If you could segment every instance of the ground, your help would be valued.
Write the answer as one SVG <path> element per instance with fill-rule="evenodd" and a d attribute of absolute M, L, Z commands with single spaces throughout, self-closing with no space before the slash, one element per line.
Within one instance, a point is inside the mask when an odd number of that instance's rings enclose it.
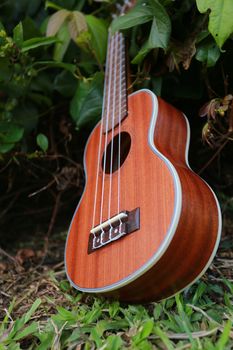
<path fill-rule="evenodd" d="M 217 256 L 205 275 L 190 288 L 174 297 L 162 302 L 143 305 L 131 305 L 108 301 L 101 298 L 95 298 L 79 293 L 70 287 L 65 275 L 63 260 L 63 255 L 66 232 L 51 235 L 48 243 L 42 234 L 1 252 L 2 259 L 0 265 L 2 277 L 0 283 L 0 315 L 2 323 L 0 327 L 0 349 L 37 349 L 41 350 L 50 349 L 114 349 L 181 349 L 218 349 L 233 349 L 233 250 L 232 238 L 228 235 L 223 237 Z"/>

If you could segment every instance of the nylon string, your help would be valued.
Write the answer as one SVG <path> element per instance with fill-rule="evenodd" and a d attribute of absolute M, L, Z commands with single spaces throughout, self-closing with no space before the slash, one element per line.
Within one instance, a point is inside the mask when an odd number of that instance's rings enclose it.
<path fill-rule="evenodd" d="M 99 175 L 98 177 L 100 166 L 101 166 L 100 162 L 100 158 L 102 142 L 103 124 L 103 119 L 105 111 L 106 95 L 107 91 L 107 78 L 106 81 L 104 85 L 103 106 L 101 120 L 100 133 L 99 142 L 98 157 L 97 170 L 96 177 L 95 194 L 94 201 L 93 218 L 92 229 L 95 225 L 96 208 L 97 202 L 97 195 L 99 179 Z M 108 75 L 109 73 L 109 55 L 111 39 L 111 35 L 109 32 L 108 41 L 108 49 L 106 61 L 106 71 Z"/>
<path fill-rule="evenodd" d="M 99 178 L 99 170 L 101 166 L 100 158 L 102 145 L 102 137 L 104 125 L 104 113 L 106 113 L 105 122 L 106 120 L 104 142 L 104 157 L 103 162 L 102 183 L 101 197 L 100 210 L 100 220 L 99 224 L 101 224 L 103 220 L 103 212 L 105 192 L 105 181 L 107 150 L 107 146 L 108 132 L 110 117 L 112 122 L 111 129 L 110 173 L 109 191 L 108 198 L 108 219 L 110 219 L 111 211 L 112 183 L 112 178 L 114 146 L 113 142 L 114 134 L 114 118 L 116 106 L 117 74 L 117 52 L 120 56 L 119 69 L 120 70 L 118 86 L 119 86 L 118 115 L 119 134 L 118 139 L 118 159 L 117 200 L 117 207 L 118 215 L 120 212 L 120 168 L 121 134 L 122 90 L 121 92 L 122 84 L 122 61 L 124 60 L 123 43 L 123 38 L 122 34 L 117 33 L 112 36 L 109 32 L 108 43 L 108 51 L 106 63 L 106 71 L 108 76 L 105 82 L 104 91 L 104 99 L 100 132 L 98 156 L 98 164 L 97 168 L 95 192 L 93 216 L 93 222 L 92 227 L 95 227 L 95 221 L 97 201 L 97 197 Z M 113 76 L 113 91 L 111 96 L 111 88 L 112 74 Z M 113 105 L 111 107 L 111 101 L 113 101 Z M 113 228 L 111 224 L 109 228 Z M 105 100 L 107 95 L 107 101 Z M 122 223 L 120 220 L 120 226 Z"/>
<path fill-rule="evenodd" d="M 118 49 L 118 37 L 119 39 L 118 33 L 116 33 L 114 45 L 115 49 L 114 66 L 114 71 L 113 90 L 113 100 L 112 98 L 113 103 L 111 111 L 112 112 L 111 121 L 111 146 L 110 165 L 110 174 L 109 191 L 109 195 L 108 202 L 109 200 L 108 207 L 108 219 L 110 219 L 111 211 L 111 207 L 112 187 L 112 180 L 113 160 L 113 154 L 114 144 L 113 140 L 114 136 L 114 120 L 116 103 L 116 92 L 117 80 L 116 82 L 117 74 L 117 63 L 118 55 L 117 57 Z M 111 224 L 110 227 L 112 228 Z"/>
<path fill-rule="evenodd" d="M 105 182 L 106 162 L 106 151 L 107 147 L 108 129 L 109 113 L 110 109 L 111 95 L 111 84 L 112 78 L 113 64 L 113 60 L 114 46 L 115 34 L 111 39 L 111 43 L 110 54 L 111 62 L 109 70 L 110 74 L 109 72 L 108 96 L 107 106 L 106 117 L 107 115 L 106 122 L 105 134 L 104 153 L 104 162 L 103 166 L 102 185 L 101 202 L 100 217 L 100 224 L 102 224 L 103 216 L 103 206 L 104 198 Z"/>
<path fill-rule="evenodd" d="M 119 134 L 118 141 L 118 205 L 117 203 L 118 211 L 118 215 L 120 212 L 120 174 L 121 168 L 120 164 L 121 146 L 121 109 L 122 107 L 121 102 L 122 96 L 121 92 L 122 86 L 122 60 L 124 60 L 124 52 L 122 52 L 123 50 L 124 45 L 123 44 L 123 36 L 121 33 L 120 38 L 120 73 L 119 92 L 118 115 Z M 122 223 L 120 220 L 120 224 Z M 123 58 L 122 56 L 123 53 Z"/>

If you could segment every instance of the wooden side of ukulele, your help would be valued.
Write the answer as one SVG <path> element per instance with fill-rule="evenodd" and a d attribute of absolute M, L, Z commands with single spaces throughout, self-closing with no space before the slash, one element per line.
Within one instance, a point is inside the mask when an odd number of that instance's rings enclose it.
<path fill-rule="evenodd" d="M 189 142 L 189 128 L 187 120 L 182 113 L 147 90 L 141 90 L 128 97 L 128 117 L 122 122 L 121 131 L 127 132 L 131 138 L 130 152 L 121 167 L 121 193 L 120 200 L 121 210 L 131 210 L 140 207 L 140 229 L 90 254 L 87 253 L 89 233 L 92 227 L 94 198 L 98 160 L 98 148 L 100 133 L 99 123 L 91 134 L 86 147 L 85 156 L 86 186 L 82 197 L 72 220 L 66 245 L 65 260 L 68 278 L 74 287 L 85 292 L 96 293 L 126 301 L 139 302 L 164 299 L 183 289 L 201 276 L 210 264 L 216 252 L 220 238 L 221 226 L 221 216 L 218 201 L 209 186 L 189 168 L 187 157 Z M 117 212 L 117 170 L 112 177 L 111 216 Z M 97 213 L 94 225 L 99 225 L 98 220 L 102 185 L 100 180 L 97 195 Z M 109 189 L 109 175 L 105 175 L 105 191 Z M 107 221 L 108 202 L 106 201 L 103 212 Z M 104 151 L 104 136 L 103 134 L 101 157 Z M 97 173 L 102 180 L 102 167 Z M 108 143 L 112 138 L 112 133 L 108 132 Z M 114 131 L 115 136 L 119 131 L 117 126 Z"/>

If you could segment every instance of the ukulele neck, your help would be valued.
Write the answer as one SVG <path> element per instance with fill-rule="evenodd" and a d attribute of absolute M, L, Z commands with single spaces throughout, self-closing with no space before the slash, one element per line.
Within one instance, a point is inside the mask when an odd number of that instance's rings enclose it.
<path fill-rule="evenodd" d="M 125 41 L 123 35 L 119 32 L 114 33 L 112 36 L 109 32 L 109 37 L 108 44 L 105 77 L 103 108 L 102 123 L 103 121 L 103 133 L 106 133 L 111 130 L 119 124 L 127 115 L 127 98 L 126 75 L 125 52 Z"/>

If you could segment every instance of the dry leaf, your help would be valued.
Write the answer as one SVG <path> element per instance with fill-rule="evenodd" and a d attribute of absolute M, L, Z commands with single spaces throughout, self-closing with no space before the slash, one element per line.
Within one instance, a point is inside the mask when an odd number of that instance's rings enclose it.
<path fill-rule="evenodd" d="M 29 259 L 34 257 L 35 255 L 35 254 L 34 250 L 27 248 L 23 248 L 25 249 L 20 249 L 17 253 L 15 257 L 15 259 L 16 259 L 18 263 L 22 265 L 24 262 L 25 261 Z"/>
<path fill-rule="evenodd" d="M 71 14 L 70 21 L 69 19 L 68 26 L 69 32 L 72 39 L 76 42 L 76 40 L 80 33 L 83 32 L 87 31 L 88 29 L 85 17 L 81 12 L 77 11 L 73 11 Z"/>
<path fill-rule="evenodd" d="M 0 274 L 6 271 L 7 269 L 7 265 L 4 263 L 0 262 Z"/>
<path fill-rule="evenodd" d="M 59 30 L 66 19 L 70 16 L 71 12 L 65 9 L 62 9 L 55 13 L 51 16 L 48 22 L 46 34 L 46 36 L 52 36 L 56 35 Z"/>

